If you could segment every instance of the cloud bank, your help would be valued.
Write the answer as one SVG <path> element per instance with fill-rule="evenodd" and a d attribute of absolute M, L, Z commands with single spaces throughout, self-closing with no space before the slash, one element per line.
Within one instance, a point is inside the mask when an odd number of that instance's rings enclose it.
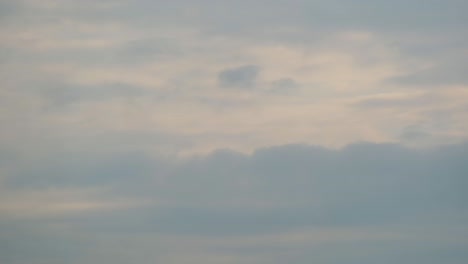
<path fill-rule="evenodd" d="M 249 263 L 253 261 L 279 263 L 286 261 L 329 263 L 341 263 L 346 259 L 352 263 L 372 263 L 379 260 L 389 263 L 398 259 L 420 263 L 438 263 L 443 255 L 449 263 L 462 263 L 467 257 L 465 253 L 468 211 L 466 194 L 468 149 L 466 144 L 448 146 L 425 150 L 412 150 L 398 145 L 359 143 L 337 150 L 299 144 L 257 149 L 251 156 L 228 150 L 220 150 L 208 155 L 189 158 L 152 158 L 139 154 L 105 157 L 89 156 L 84 153 L 67 154 L 53 157 L 53 162 L 16 170 L 2 179 L 1 219 L 3 236 L 2 259 L 5 263 L 31 262 L 78 263 L 86 260 L 113 263 L 121 258 L 146 263 L 157 261 L 177 261 L 195 258 L 195 263 L 210 262 L 221 257 L 227 263 Z M 183 245 L 180 249 L 174 243 Z"/>

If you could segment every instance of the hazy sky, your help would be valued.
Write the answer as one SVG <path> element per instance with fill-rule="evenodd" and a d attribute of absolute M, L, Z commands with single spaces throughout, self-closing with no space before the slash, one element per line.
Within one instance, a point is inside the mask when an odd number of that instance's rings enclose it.
<path fill-rule="evenodd" d="M 465 264 L 468 260 L 468 14 L 467 0 L 327 0 L 249 0 L 228 1 L 202 0 L 0 0 L 0 264 L 118 264 L 122 263 L 219 264 L 375 264 Z"/>

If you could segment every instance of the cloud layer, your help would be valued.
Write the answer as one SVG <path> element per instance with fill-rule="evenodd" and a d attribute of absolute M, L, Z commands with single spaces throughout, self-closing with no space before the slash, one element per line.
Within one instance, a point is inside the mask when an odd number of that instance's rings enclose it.
<path fill-rule="evenodd" d="M 26 135 L 17 132 L 19 123 L 28 124 L 36 130 L 40 127 L 44 138 L 59 131 L 60 136 L 68 135 L 67 142 L 79 140 L 63 130 L 77 131 L 81 140 L 95 140 L 94 131 L 99 130 L 106 134 L 151 134 L 164 135 L 153 141 L 160 142 L 173 138 L 163 152 L 188 154 L 209 152 L 219 148 L 230 148 L 248 153 L 259 147 L 300 142 L 339 148 L 357 141 L 396 142 L 412 146 L 428 146 L 466 141 L 467 93 L 463 71 L 466 58 L 466 17 L 461 12 L 467 5 L 459 1 L 430 1 L 394 2 L 391 6 L 381 1 L 293 1 L 286 4 L 280 1 L 239 1 L 235 3 L 216 3 L 212 1 L 107 1 L 96 3 L 86 2 L 25 0 L 15 2 L 3 1 L 1 57 L 3 120 L 6 135 L 16 135 L 10 142 L 23 142 Z M 418 127 L 426 137 L 402 137 L 408 127 Z M 440 115 L 444 115 L 452 121 L 441 124 Z M 162 148 L 152 144 L 153 150 Z"/>
<path fill-rule="evenodd" d="M 325 263 L 435 263 L 461 264 L 467 262 L 467 188 L 468 90 L 465 71 L 468 52 L 466 1 L 448 0 L 377 1 L 373 0 L 290 1 L 138 0 L 75 1 L 71 0 L 0 0 L 0 264 L 156 263 Z"/>
<path fill-rule="evenodd" d="M 1 255 L 5 263 L 33 262 L 78 263 L 86 260 L 113 263 L 121 258 L 146 263 L 157 261 L 184 262 L 183 258 L 194 259 L 196 264 L 221 258 L 227 263 L 249 263 L 253 261 L 276 263 L 287 261 L 330 263 L 341 263 L 346 259 L 352 263 L 371 263 L 384 259 L 390 264 L 398 255 L 402 262 L 438 263 L 442 254 L 449 263 L 462 263 L 467 257 L 465 253 L 468 210 L 466 202 L 468 148 L 466 144 L 448 146 L 424 151 L 412 150 L 396 145 L 360 143 L 338 150 L 298 144 L 258 149 L 251 156 L 227 150 L 221 150 L 206 156 L 178 159 L 150 158 L 140 154 L 106 157 L 90 156 L 85 153 L 65 154 L 53 157 L 54 163 L 43 163 L 14 171 L 2 180 L 3 184 L 0 208 L 2 231 L 5 235 Z M 184 245 L 180 249 L 174 243 Z M 32 241 L 29 236 L 38 237 Z"/>

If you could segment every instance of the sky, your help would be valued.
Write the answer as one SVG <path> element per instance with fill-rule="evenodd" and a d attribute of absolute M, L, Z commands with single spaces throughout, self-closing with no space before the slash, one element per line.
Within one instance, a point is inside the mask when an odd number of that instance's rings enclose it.
<path fill-rule="evenodd" d="M 240 0 L 236 1 L 192 0 L 0 0 L 0 264 L 162 263 L 179 264 L 307 264 L 407 264 L 465 264 L 468 260 L 468 35 L 468 2 L 463 0 L 320 0 Z"/>

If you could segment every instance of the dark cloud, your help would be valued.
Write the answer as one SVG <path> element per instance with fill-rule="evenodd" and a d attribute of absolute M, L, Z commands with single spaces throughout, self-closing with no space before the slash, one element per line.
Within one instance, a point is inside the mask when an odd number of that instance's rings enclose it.
<path fill-rule="evenodd" d="M 250 88 L 254 85 L 258 75 L 260 71 L 260 67 L 253 65 L 245 65 L 234 68 L 230 68 L 222 71 L 218 74 L 218 80 L 221 86 L 225 87 L 246 88 Z"/>

